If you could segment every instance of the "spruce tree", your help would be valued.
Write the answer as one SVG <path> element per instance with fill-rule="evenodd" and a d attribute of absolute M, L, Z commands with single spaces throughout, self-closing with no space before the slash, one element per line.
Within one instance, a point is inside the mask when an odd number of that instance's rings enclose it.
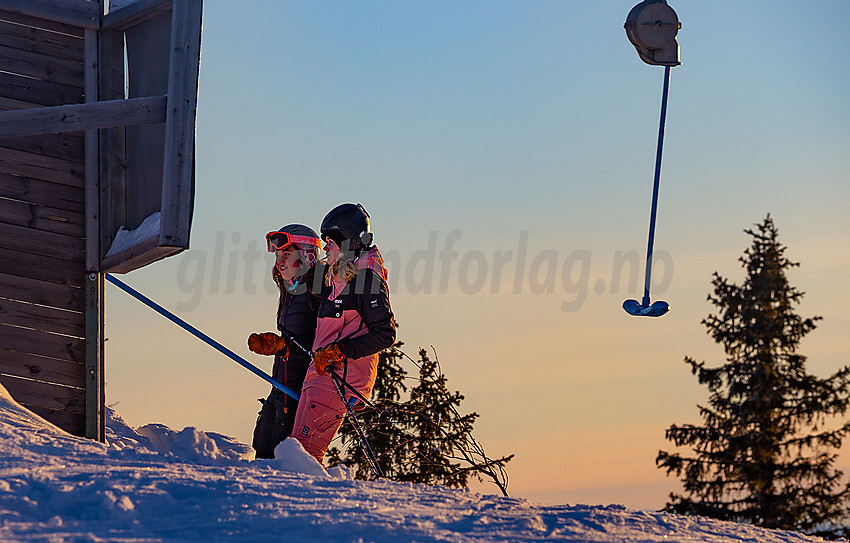
<path fill-rule="evenodd" d="M 785 257 L 786 247 L 779 243 L 777 229 L 769 213 L 763 222 L 747 232 L 752 238 L 752 244 L 739 259 L 747 273 L 742 285 L 735 284 L 715 272 L 712 282 L 715 292 L 707 298 L 719 310 L 702 321 L 711 336 L 724 347 L 727 362 L 715 368 L 686 356 L 685 360 L 700 383 L 707 386 L 710 394 L 707 406 L 699 406 L 703 425 L 671 425 L 665 436 L 678 447 L 691 447 L 694 456 L 659 451 L 657 466 L 683 479 L 684 493 L 672 493 L 666 511 L 702 515 L 774 528 L 813 532 L 838 523 L 847 513 L 848 486 L 841 485 L 842 473 L 833 468 L 841 442 L 850 430 L 850 424 L 827 426 L 831 419 L 846 412 L 850 395 L 850 368 L 844 367 L 825 380 L 806 373 L 806 357 L 796 352 L 802 338 L 814 329 L 820 317 L 803 318 L 794 310 L 805 294 L 790 285 L 785 272 L 800 265 Z"/>
<path fill-rule="evenodd" d="M 472 434 L 474 421 L 480 416 L 476 413 L 461 415 L 457 410 L 464 397 L 460 392 L 450 392 L 437 360 L 431 360 L 425 349 L 420 349 L 418 363 L 403 353 L 400 342 L 380 354 L 377 379 L 369 404 L 358 411 L 357 418 L 387 478 L 396 481 L 436 484 L 458 488 L 467 486 L 470 474 L 480 480 L 484 476 L 490 478 L 506 496 L 507 475 L 503 467 L 514 455 L 494 459 L 488 458 Z M 334 447 L 328 450 L 328 465 L 342 464 L 353 469 L 356 478 L 365 480 L 374 479 L 375 475 L 359 447 L 354 429 L 347 418 L 340 431 L 341 448 Z M 413 362 L 419 367 L 417 383 L 410 391 L 408 398 L 402 402 L 402 393 L 408 390 L 406 385 L 407 373 L 399 363 L 404 357 Z"/>

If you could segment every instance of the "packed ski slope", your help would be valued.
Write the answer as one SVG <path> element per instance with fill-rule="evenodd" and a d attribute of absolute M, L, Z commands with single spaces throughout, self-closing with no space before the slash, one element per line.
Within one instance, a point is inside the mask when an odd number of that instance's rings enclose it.
<path fill-rule="evenodd" d="M 294 442 L 287 440 L 277 449 L 277 460 L 253 460 L 251 447 L 224 436 L 188 428 L 178 432 L 161 425 L 148 425 L 134 430 L 111 412 L 106 445 L 70 436 L 16 404 L 0 385 L 0 542 L 134 542 L 177 541 L 409 542 L 716 542 L 800 543 L 819 540 L 788 532 L 775 532 L 711 520 L 628 510 L 620 506 L 540 506 L 519 498 L 504 498 L 423 485 L 354 481 L 342 470 L 325 471 Z"/>

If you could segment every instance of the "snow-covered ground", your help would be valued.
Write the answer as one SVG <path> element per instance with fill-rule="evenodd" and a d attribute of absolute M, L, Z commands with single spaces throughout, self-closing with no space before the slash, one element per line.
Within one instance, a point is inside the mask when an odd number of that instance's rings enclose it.
<path fill-rule="evenodd" d="M 353 481 L 343 470 L 324 471 L 296 442 L 287 440 L 278 447 L 276 460 L 253 460 L 252 448 L 229 437 L 188 428 L 179 432 L 154 423 L 134 430 L 111 412 L 106 445 L 69 435 L 17 405 L 0 385 L 0 542 L 55 542 L 100 541 L 119 542 L 189 541 L 402 542 L 718 542 L 800 543 L 820 540 L 794 533 L 772 531 L 713 520 L 628 510 L 620 506 L 538 505 L 519 498 L 505 498 L 424 485 Z"/>

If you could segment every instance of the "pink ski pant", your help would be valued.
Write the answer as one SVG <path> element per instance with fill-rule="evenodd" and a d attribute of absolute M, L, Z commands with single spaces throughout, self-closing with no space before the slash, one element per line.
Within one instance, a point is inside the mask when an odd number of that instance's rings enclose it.
<path fill-rule="evenodd" d="M 300 441 L 305 450 L 323 464 L 323 457 L 346 415 L 346 409 L 330 375 L 319 376 L 312 365 L 307 371 L 294 421 L 292 436 Z M 377 375 L 378 355 L 372 355 L 348 361 L 348 372 L 345 371 L 342 364 L 335 364 L 334 369 L 341 375 L 346 375 L 347 383 L 367 399 L 370 395 Z M 344 392 L 347 400 L 351 400 L 352 392 L 346 388 Z"/>
<path fill-rule="evenodd" d="M 310 386 L 302 389 L 293 429 L 293 437 L 299 440 L 306 451 L 313 456 L 322 464 L 324 455 L 346 415 L 346 409 L 336 389 L 330 390 L 321 386 Z"/>

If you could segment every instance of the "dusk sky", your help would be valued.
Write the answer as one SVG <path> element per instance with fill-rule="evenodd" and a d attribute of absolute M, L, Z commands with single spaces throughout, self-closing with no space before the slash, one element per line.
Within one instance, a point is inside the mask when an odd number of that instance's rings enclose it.
<path fill-rule="evenodd" d="M 662 318 L 634 318 L 620 308 L 624 298 L 640 298 L 664 68 L 644 64 L 627 38 L 622 23 L 637 0 L 433 1 L 258 1 L 243 3 L 205 1 L 197 124 L 197 185 L 190 251 L 119 277 L 268 372 L 273 360 L 248 352 L 247 335 L 274 329 L 277 299 L 269 274 L 274 258 L 264 250 L 264 233 L 295 221 L 318 229 L 324 214 L 341 202 L 361 202 L 370 213 L 376 243 L 389 263 L 392 302 L 405 352 L 415 358 L 418 347 L 434 348 L 451 387 L 466 395 L 460 411 L 480 413 L 473 432 L 491 456 L 517 454 L 508 467 L 511 495 L 549 503 L 620 503 L 633 508 L 658 509 L 681 483 L 654 467 L 658 449 L 672 450 L 663 433 L 671 423 L 700 423 L 697 408 L 708 396 L 683 361 L 685 355 L 720 366 L 725 356 L 699 323 L 714 309 L 706 300 L 714 270 L 738 283 L 744 276 L 738 258 L 751 242 L 743 230 L 772 214 L 791 260 L 802 263 L 788 277 L 806 295 L 798 312 L 825 318 L 801 345 L 810 372 L 824 378 L 850 362 L 850 99 L 850 4 L 844 0 L 809 2 L 670 1 L 683 25 L 678 35 L 682 65 L 672 69 L 657 225 L 653 299 L 667 301 L 673 309 Z M 249 444 L 261 397 L 269 393 L 267 384 L 110 285 L 106 302 L 106 401 L 132 426 L 153 422 L 230 434 Z M 840 465 L 850 474 L 850 455 L 843 454 Z M 497 493 L 496 486 L 475 486 L 475 490 Z"/>

